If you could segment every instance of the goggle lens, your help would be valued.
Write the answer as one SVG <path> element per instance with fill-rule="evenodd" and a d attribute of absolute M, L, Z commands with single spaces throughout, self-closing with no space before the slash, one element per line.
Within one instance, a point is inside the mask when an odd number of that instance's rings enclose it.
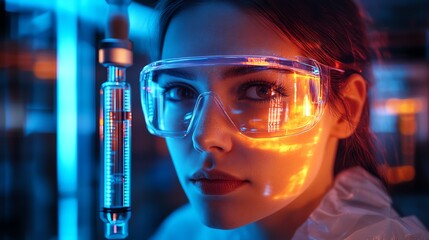
<path fill-rule="evenodd" d="M 322 68 L 314 61 L 305 62 L 298 60 L 290 60 L 281 58 L 253 56 L 211 56 L 205 57 L 184 58 L 158 61 L 148 65 L 141 71 L 141 97 L 147 125 L 150 132 L 156 135 L 164 137 L 184 137 L 191 131 L 195 121 L 199 121 L 201 112 L 212 106 L 217 106 L 218 112 L 222 114 L 244 135 L 255 138 L 266 138 L 295 135 L 308 130 L 316 124 L 322 115 L 327 93 L 327 77 L 322 73 L 327 70 Z"/>

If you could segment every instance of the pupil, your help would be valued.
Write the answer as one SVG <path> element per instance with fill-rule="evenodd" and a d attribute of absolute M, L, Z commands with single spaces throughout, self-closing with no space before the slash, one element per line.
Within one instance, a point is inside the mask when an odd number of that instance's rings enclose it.
<path fill-rule="evenodd" d="M 191 91 L 188 90 L 190 89 L 182 89 L 179 91 L 179 95 L 185 98 L 189 98 L 193 97 L 193 95 Z"/>
<path fill-rule="evenodd" d="M 258 91 L 258 96 L 261 97 L 265 97 L 270 96 L 270 88 L 264 87 L 260 87 Z"/>

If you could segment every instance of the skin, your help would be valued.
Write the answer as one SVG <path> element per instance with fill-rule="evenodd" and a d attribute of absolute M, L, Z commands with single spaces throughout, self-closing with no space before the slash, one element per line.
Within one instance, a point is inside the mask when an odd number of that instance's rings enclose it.
<path fill-rule="evenodd" d="M 282 239 L 290 238 L 294 232 L 307 218 L 333 183 L 333 174 L 332 170 L 338 139 L 349 136 L 354 130 L 353 124 L 347 123 L 327 108 L 318 124 L 309 131 L 295 136 L 266 139 L 251 139 L 241 134 L 231 124 L 216 105 L 208 105 L 192 132 L 183 139 L 166 138 L 167 144 L 180 182 L 192 206 L 203 223 L 210 227 L 224 229 L 233 229 L 255 222 L 257 226 L 264 230 L 270 239 L 282 236 Z M 234 54 L 252 54 L 278 56 L 292 59 L 296 56 L 302 55 L 295 45 L 260 18 L 226 3 L 213 3 L 204 3 L 185 10 L 174 17 L 168 27 L 164 41 L 162 55 L 162 59 L 191 56 Z M 206 195 L 189 180 L 195 172 L 200 171 L 220 170 L 246 182 L 243 186 L 230 193 L 223 195 Z M 366 91 L 362 77 L 353 75 L 348 79 L 350 83 L 345 90 L 345 105 L 357 113 L 350 120 L 358 122 Z M 213 81 L 211 75 L 207 73 L 207 77 L 198 79 L 198 85 L 201 91 L 214 91 L 221 95 L 227 94 L 221 81 Z"/>

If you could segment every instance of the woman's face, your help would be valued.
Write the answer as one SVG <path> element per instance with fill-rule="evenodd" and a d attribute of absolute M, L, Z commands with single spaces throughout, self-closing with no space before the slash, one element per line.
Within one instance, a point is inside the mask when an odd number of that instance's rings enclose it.
<path fill-rule="evenodd" d="M 330 130 L 333 122 L 327 110 L 321 120 L 313 129 L 301 134 L 287 137 L 255 139 L 244 136 L 229 122 L 222 111 L 214 104 L 206 108 L 198 119 L 192 132 L 184 138 L 167 138 L 167 143 L 180 182 L 195 211 L 205 224 L 211 227 L 226 229 L 238 227 L 262 219 L 285 207 L 303 193 L 319 172 L 324 161 L 331 163 L 333 156 L 324 152 L 329 144 L 334 144 L 330 140 Z M 162 53 L 162 59 L 191 56 L 248 54 L 276 56 L 291 58 L 301 55 L 297 47 L 260 19 L 227 3 L 204 3 L 183 11 L 174 17 L 167 28 Z M 229 86 L 224 81 L 213 81 L 211 72 L 195 80 L 195 87 L 201 91 L 214 91 L 220 96 L 227 96 Z"/>

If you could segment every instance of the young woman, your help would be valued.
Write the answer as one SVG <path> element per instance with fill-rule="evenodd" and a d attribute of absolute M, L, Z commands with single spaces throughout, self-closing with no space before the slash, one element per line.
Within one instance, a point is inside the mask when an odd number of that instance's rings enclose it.
<path fill-rule="evenodd" d="M 282 0 L 167 0 L 159 2 L 160 17 L 158 47 L 154 57 L 157 61 L 145 67 L 141 72 L 142 102 L 148 128 L 151 133 L 165 138 L 180 182 L 191 204 L 179 209 L 170 216 L 160 228 L 153 239 L 385 239 L 428 238 L 428 233 L 418 221 L 412 218 L 401 218 L 391 207 L 375 157 L 375 151 L 369 126 L 366 76 L 369 64 L 369 49 L 360 12 L 354 3 L 348 0 Z"/>

